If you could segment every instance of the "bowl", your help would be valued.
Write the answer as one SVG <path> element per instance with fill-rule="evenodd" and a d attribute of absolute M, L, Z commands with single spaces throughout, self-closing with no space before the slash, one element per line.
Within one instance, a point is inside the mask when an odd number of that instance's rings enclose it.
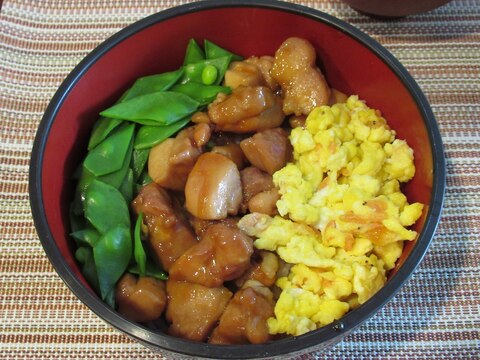
<path fill-rule="evenodd" d="M 452 0 L 399 0 L 342 0 L 354 9 L 362 13 L 378 17 L 387 17 L 385 18 L 394 17 L 401 17 L 426 12 L 442 6 L 451 1 Z"/>
<path fill-rule="evenodd" d="M 38 128 L 31 157 L 29 191 L 34 222 L 46 254 L 62 279 L 76 296 L 104 321 L 152 349 L 189 356 L 213 358 L 254 358 L 271 357 L 324 348 L 338 341 L 376 313 L 401 287 L 412 274 L 426 252 L 438 223 L 443 202 L 445 186 L 445 164 L 441 139 L 434 116 L 425 97 L 405 68 L 381 45 L 349 24 L 314 9 L 284 2 L 259 0 L 255 1 L 210 1 L 193 3 L 165 10 L 134 23 L 111 37 L 94 50 L 69 74 L 52 99 Z M 223 346 L 192 342 L 157 332 L 130 321 L 109 307 L 91 290 L 74 258 L 74 243 L 69 237 L 69 204 L 73 196 L 72 174 L 85 154 L 90 132 L 99 112 L 112 104 L 137 77 L 175 69 L 181 64 L 188 39 L 193 37 L 199 40 L 208 39 L 243 56 L 271 54 L 289 36 L 305 37 L 314 45 L 329 83 L 334 87 L 348 94 L 358 94 L 371 107 L 380 109 L 399 138 L 406 139 L 415 152 L 416 177 L 403 189 L 410 202 L 417 201 L 426 204 L 426 211 L 413 228 L 420 233 L 417 239 L 407 245 L 397 267 L 381 290 L 362 306 L 348 313 L 339 321 L 298 337 L 288 337 L 260 345 L 233 345 Z"/>

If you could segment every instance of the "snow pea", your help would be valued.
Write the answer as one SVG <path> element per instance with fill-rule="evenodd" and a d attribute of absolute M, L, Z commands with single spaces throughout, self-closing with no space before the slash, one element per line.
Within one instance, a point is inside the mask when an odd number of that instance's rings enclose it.
<path fill-rule="evenodd" d="M 134 257 L 139 269 L 139 276 L 145 276 L 146 270 L 146 254 L 142 244 L 141 233 L 143 221 L 143 213 L 140 212 L 136 221 L 134 232 Z"/>
<path fill-rule="evenodd" d="M 88 145 L 88 150 L 91 150 L 103 141 L 116 127 L 122 123 L 122 120 L 118 119 L 113 119 L 104 117 L 100 117 L 100 119 L 95 123 L 94 128 L 90 137 Z"/>
<path fill-rule="evenodd" d="M 89 152 L 84 162 L 84 167 L 90 171 L 94 176 L 100 176 L 108 174 L 118 170 L 121 168 L 127 154 L 128 148 L 134 133 L 134 125 L 130 124 L 121 128 L 117 131 L 105 139 Z"/>
<path fill-rule="evenodd" d="M 208 59 L 215 59 L 221 57 L 227 56 L 231 56 L 231 61 L 239 61 L 243 59 L 242 57 L 231 52 L 223 48 L 208 40 L 204 40 L 204 47 L 207 60 Z"/>
<path fill-rule="evenodd" d="M 161 142 L 175 133 L 186 125 L 190 122 L 190 116 L 168 125 L 162 126 L 144 126 L 140 127 L 137 133 L 134 144 L 134 148 L 138 150 L 150 148 Z"/>
<path fill-rule="evenodd" d="M 113 106 L 101 112 L 100 115 L 115 118 L 133 121 L 150 120 L 156 121 L 158 125 L 168 125 L 177 121 L 195 112 L 199 106 L 198 102 L 183 94 L 169 91 L 157 92 L 139 96 Z"/>
<path fill-rule="evenodd" d="M 135 182 L 138 180 L 144 169 L 147 162 L 150 150 L 151 149 L 145 148 L 147 149 L 135 149 L 134 148 L 130 166 L 132 168 L 134 181 Z M 137 134 L 137 139 L 138 137 L 138 132 Z M 135 141 L 136 143 L 136 138 Z"/>
<path fill-rule="evenodd" d="M 194 82 L 189 82 L 184 84 L 178 84 L 172 87 L 172 91 L 175 91 L 189 96 L 199 102 L 201 107 L 208 104 L 215 99 L 219 92 L 220 93 L 231 94 L 231 88 L 217 85 L 205 85 Z"/>
<path fill-rule="evenodd" d="M 160 280 L 168 280 L 168 273 L 165 272 L 160 269 L 155 265 L 149 261 L 146 262 L 146 267 L 145 276 L 153 277 Z M 140 275 L 140 270 L 137 264 L 135 264 L 128 269 L 128 272 L 136 275 Z"/>
<path fill-rule="evenodd" d="M 183 74 L 183 68 L 174 71 L 142 77 L 135 81 L 132 87 L 121 97 L 120 102 L 124 102 L 136 97 L 150 93 L 166 91 L 167 90 L 176 83 Z"/>
<path fill-rule="evenodd" d="M 144 186 L 147 185 L 153 181 L 149 175 L 148 176 L 148 171 L 144 170 L 140 176 L 137 181 L 136 188 L 137 192 L 138 191 Z"/>
<path fill-rule="evenodd" d="M 82 167 L 80 178 L 77 184 L 75 191 L 74 200 L 72 206 L 72 210 L 75 215 L 82 215 L 84 211 L 84 207 L 85 195 L 87 189 L 93 179 L 96 177 L 82 165 L 81 169 Z"/>
<path fill-rule="evenodd" d="M 84 228 L 86 229 L 76 231 L 71 233 L 70 235 L 75 239 L 76 239 L 78 246 L 89 246 L 92 248 L 95 246 L 98 241 L 100 237 L 100 233 L 99 232 L 92 228 Z"/>
<path fill-rule="evenodd" d="M 221 82 L 228 67 L 231 61 L 231 54 L 226 56 L 220 57 L 213 59 L 208 59 L 197 63 L 189 64 L 184 66 L 185 70 L 184 74 L 180 81 L 180 83 L 184 84 L 190 82 L 202 83 L 202 75 L 203 71 L 206 66 L 214 66 L 218 71 L 217 78 L 213 84 L 217 85 Z"/>
<path fill-rule="evenodd" d="M 85 228 L 86 224 L 85 218 L 81 215 L 83 215 L 83 205 L 79 200 L 79 204 L 77 205 L 75 200 L 77 196 L 75 193 L 74 201 L 70 204 L 69 213 L 69 218 L 71 230 L 73 232 L 80 230 Z M 78 206 L 79 210 L 78 209 L 79 212 L 74 208 Z"/>
<path fill-rule="evenodd" d="M 77 249 L 75 253 L 75 257 L 78 262 L 82 265 L 82 272 L 85 277 L 94 290 L 98 292 L 99 290 L 98 278 L 95 264 L 93 254 L 93 249 L 89 247 L 83 246 Z"/>
<path fill-rule="evenodd" d="M 133 171 L 131 168 L 127 168 L 127 173 L 124 177 L 123 181 L 119 188 L 119 190 L 123 196 L 127 204 L 128 204 L 132 201 L 134 188 L 133 189 L 134 184 Z"/>
<path fill-rule="evenodd" d="M 132 256 L 132 242 L 130 232 L 130 228 L 119 223 L 119 225 L 111 228 L 101 237 L 96 245 L 93 249 L 93 254 L 97 272 L 101 297 L 105 300 L 114 289 L 115 285 L 127 268 Z M 103 216 L 108 217 L 108 211 Z"/>
<path fill-rule="evenodd" d="M 99 177 L 95 177 L 89 170 L 82 166 L 81 174 L 75 191 L 74 200 L 72 204 L 72 209 L 73 215 L 79 215 L 83 214 L 84 210 L 85 194 L 90 183 L 95 179 L 97 179 L 118 189 L 122 184 L 128 172 L 130 162 L 132 157 L 133 145 L 133 138 L 129 145 L 122 167 L 118 170 L 112 173 Z"/>
<path fill-rule="evenodd" d="M 186 65 L 198 62 L 205 60 L 205 55 L 203 51 L 198 44 L 194 39 L 190 39 L 188 43 L 187 48 L 185 55 L 184 61 L 184 65 Z"/>
<path fill-rule="evenodd" d="M 111 185 L 117 189 L 119 189 L 124 181 L 126 176 L 127 176 L 131 161 L 133 149 L 133 142 L 134 138 L 132 136 L 130 143 L 128 144 L 127 151 L 126 155 L 125 155 L 123 163 L 120 169 L 112 173 L 99 177 L 98 179 L 107 184 Z"/>
<path fill-rule="evenodd" d="M 110 185 L 94 179 L 88 187 L 85 194 L 85 201 L 84 205 L 85 211 L 85 216 L 90 223 L 103 235 L 116 226 L 124 226 L 128 228 L 130 227 L 130 217 L 127 204 L 123 196 L 117 189 Z"/>

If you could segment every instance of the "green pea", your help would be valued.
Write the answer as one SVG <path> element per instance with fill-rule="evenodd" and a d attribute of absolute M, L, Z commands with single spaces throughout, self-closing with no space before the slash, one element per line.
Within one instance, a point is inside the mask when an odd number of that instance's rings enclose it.
<path fill-rule="evenodd" d="M 118 190 L 112 186 L 97 180 L 93 180 L 86 190 L 85 198 L 85 216 L 88 220 L 101 234 L 105 234 L 111 229 L 120 225 L 130 228 L 130 217 L 128 207 L 124 198 Z"/>
<path fill-rule="evenodd" d="M 212 65 L 208 65 L 206 66 L 205 66 L 202 72 L 201 79 L 202 77 L 202 83 L 206 85 L 210 85 L 214 83 L 217 79 L 218 71 L 216 67 Z"/>
<path fill-rule="evenodd" d="M 190 117 L 187 117 L 169 125 L 161 126 L 144 126 L 140 127 L 135 139 L 134 147 L 136 150 L 141 149 L 145 149 L 150 148 L 161 142 L 167 138 L 174 134 L 181 129 L 190 122 Z"/>
<path fill-rule="evenodd" d="M 137 264 L 139 268 L 139 276 L 145 276 L 146 270 L 146 254 L 142 244 L 141 233 L 141 229 L 143 222 L 143 213 L 139 213 L 135 226 L 134 233 L 134 257 Z"/>
<path fill-rule="evenodd" d="M 197 63 L 185 65 L 184 68 L 185 69 L 184 74 L 180 81 L 181 85 L 190 82 L 203 83 L 202 78 L 203 71 L 205 67 L 210 66 L 214 66 L 218 71 L 216 79 L 213 84 L 217 85 L 221 82 L 226 71 L 231 61 L 231 56 L 229 55 L 213 59 L 209 59 Z"/>
<path fill-rule="evenodd" d="M 111 291 L 114 290 L 115 285 L 127 268 L 132 255 L 132 242 L 130 232 L 130 228 L 119 224 L 118 226 L 112 228 L 101 237 L 93 250 L 94 259 L 97 271 L 99 287 L 102 299 L 106 299 Z M 108 212 L 104 215 L 107 216 Z"/>
<path fill-rule="evenodd" d="M 163 92 L 157 92 L 139 96 L 113 106 L 99 113 L 103 116 L 134 121 L 151 120 L 157 122 L 157 125 L 169 125 L 195 112 L 199 106 L 198 102 L 183 94 L 167 91 Z"/>
<path fill-rule="evenodd" d="M 104 140 L 89 152 L 84 162 L 84 167 L 90 171 L 94 176 L 100 176 L 108 174 L 118 170 L 121 168 L 128 150 L 128 146 L 133 136 L 134 130 L 134 124 L 123 127 L 113 134 Z"/>

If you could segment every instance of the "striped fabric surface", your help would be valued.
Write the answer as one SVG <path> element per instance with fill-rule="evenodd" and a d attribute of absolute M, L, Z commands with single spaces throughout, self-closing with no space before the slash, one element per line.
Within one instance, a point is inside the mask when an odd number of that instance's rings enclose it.
<path fill-rule="evenodd" d="M 47 104 L 62 81 L 78 62 L 97 45 L 114 33 L 141 18 L 164 9 L 187 2 L 179 0 L 65 0 L 4 0 L 1 6 L 0 23 L 0 359 L 158 359 L 169 355 L 155 353 L 136 343 L 98 318 L 69 291 L 47 260 L 34 227 L 29 205 L 28 184 L 29 158 L 36 130 Z M 342 359 L 480 359 L 480 297 L 480 263 L 480 4 L 479 0 L 456 0 L 432 12 L 388 22 L 373 19 L 355 12 L 339 0 L 317 1 L 297 2 L 326 12 L 349 22 L 369 34 L 392 52 L 406 67 L 417 81 L 430 101 L 443 137 L 447 162 L 447 192 L 442 221 L 426 257 L 412 278 L 393 300 L 360 328 L 329 350 L 305 355 L 300 358 Z"/>

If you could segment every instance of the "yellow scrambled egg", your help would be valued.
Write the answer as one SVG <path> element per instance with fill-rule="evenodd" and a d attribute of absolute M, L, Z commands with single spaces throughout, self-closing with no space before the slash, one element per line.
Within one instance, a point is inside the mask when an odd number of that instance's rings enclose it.
<path fill-rule="evenodd" d="M 273 334 L 282 333 L 299 335 L 330 323 L 366 301 L 384 285 L 387 271 L 392 269 L 402 252 L 404 241 L 416 239 L 416 232 L 408 229 L 421 216 L 423 205 L 419 203 L 409 204 L 400 189 L 400 183 L 408 181 L 415 175 L 412 150 L 405 141 L 397 139 L 379 112 L 370 108 L 356 96 L 352 96 L 344 103 L 316 108 L 307 118 L 305 128 L 298 127 L 292 130 L 290 140 L 294 149 L 294 161 L 275 173 L 273 179 L 281 195 L 277 208 L 280 216 L 271 217 L 259 214 L 248 214 L 240 221 L 239 226 L 256 238 L 255 248 L 275 251 L 287 263 L 292 264 L 288 276 L 279 278 L 276 285 L 282 290 L 275 307 L 275 316 L 268 320 L 269 331 Z"/>

